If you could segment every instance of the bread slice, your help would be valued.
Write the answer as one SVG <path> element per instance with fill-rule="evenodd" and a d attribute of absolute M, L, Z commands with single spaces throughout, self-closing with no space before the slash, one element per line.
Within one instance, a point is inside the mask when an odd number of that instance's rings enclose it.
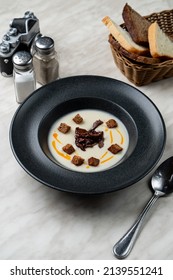
<path fill-rule="evenodd" d="M 120 44 L 121 46 L 129 52 L 135 53 L 137 54 L 144 55 L 148 53 L 149 52 L 148 48 L 141 46 L 135 43 L 132 39 L 129 33 L 121 27 L 111 20 L 109 16 L 107 16 L 103 18 L 102 21 L 108 28 L 110 32 L 113 36 Z"/>
<path fill-rule="evenodd" d="M 125 25 L 132 38 L 134 42 L 141 45 L 148 46 L 148 29 L 151 23 L 145 18 L 143 17 L 137 12 L 133 9 L 126 3 L 126 4 L 123 9 L 122 16 L 124 20 Z"/>
<path fill-rule="evenodd" d="M 169 58 L 173 58 L 173 41 L 162 31 L 157 22 L 155 22 L 151 24 L 148 31 L 148 36 L 150 51 L 152 57 L 160 57 Z"/>
<path fill-rule="evenodd" d="M 129 52 L 122 47 L 117 40 L 116 41 L 110 33 L 108 40 L 110 44 L 113 48 L 113 49 L 117 51 L 122 55 L 128 59 L 132 60 L 139 63 L 146 64 L 156 64 L 162 62 L 162 58 L 154 58 L 150 56 L 144 56 Z"/>

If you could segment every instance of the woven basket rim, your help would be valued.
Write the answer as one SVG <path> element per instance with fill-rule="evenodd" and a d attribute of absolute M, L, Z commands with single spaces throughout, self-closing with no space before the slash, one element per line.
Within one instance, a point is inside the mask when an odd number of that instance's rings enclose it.
<path fill-rule="evenodd" d="M 170 65 L 168 64 L 172 65 L 173 63 L 173 59 L 167 59 L 163 61 L 159 62 L 152 63 L 148 63 L 137 61 L 135 61 L 135 60 L 131 58 L 131 59 L 122 53 L 114 46 L 110 43 L 111 47 L 124 58 L 124 59 L 129 61 L 129 63 L 136 65 L 145 66 L 147 65 L 149 67 L 159 67 L 166 64 L 166 65 Z M 141 58 L 143 57 L 141 56 L 140 56 Z M 111 35 L 110 33 L 109 36 Z"/>
<path fill-rule="evenodd" d="M 162 67 L 169 66 L 173 66 L 173 59 L 171 60 L 164 61 L 159 63 L 150 64 L 146 64 L 138 62 L 134 62 L 128 58 L 123 55 L 122 53 L 117 50 L 115 50 L 115 49 L 111 44 L 111 47 L 121 58 L 126 64 L 127 65 L 130 67 L 134 67 L 140 69 L 158 69 L 156 68 L 160 69 Z"/>
<path fill-rule="evenodd" d="M 167 9 L 165 10 L 163 10 L 159 12 L 154 12 L 148 15 L 142 16 L 145 18 L 149 18 L 155 15 L 166 14 L 168 14 L 173 13 L 173 9 L 168 9 L 170 10 Z"/>

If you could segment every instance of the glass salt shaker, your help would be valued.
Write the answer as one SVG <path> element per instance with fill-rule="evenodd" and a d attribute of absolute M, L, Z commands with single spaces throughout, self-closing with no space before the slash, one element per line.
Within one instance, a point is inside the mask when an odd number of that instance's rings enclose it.
<path fill-rule="evenodd" d="M 41 36 L 36 40 L 35 45 L 35 52 L 33 58 L 33 63 L 36 74 L 36 78 L 37 82 L 43 85 L 53 81 L 59 78 L 59 65 L 57 56 L 57 52 L 55 50 L 54 45 L 54 41 L 52 38 L 45 36 Z"/>
<path fill-rule="evenodd" d="M 22 103 L 36 88 L 36 81 L 35 72 L 33 68 L 32 57 L 30 53 L 25 51 L 19 51 L 14 54 L 13 59 L 13 65 L 14 67 L 13 72 L 14 84 L 15 88 L 16 100 L 18 103 Z"/>

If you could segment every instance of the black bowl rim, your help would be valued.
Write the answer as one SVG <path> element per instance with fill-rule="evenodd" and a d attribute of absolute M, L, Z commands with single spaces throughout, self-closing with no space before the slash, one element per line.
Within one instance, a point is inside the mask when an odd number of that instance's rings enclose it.
<path fill-rule="evenodd" d="M 25 101 L 17 110 L 13 117 L 10 127 L 10 144 L 14 155 L 18 162 L 28 174 L 43 184 L 56 189 L 68 192 L 83 194 L 96 194 L 107 193 L 128 187 L 141 179 L 150 172 L 159 160 L 163 152 L 166 140 L 166 130 L 163 118 L 155 104 L 142 92 L 130 85 L 118 80 L 106 77 L 91 75 L 84 75 L 80 76 L 73 76 L 61 79 L 44 86 L 38 89 L 29 97 Z M 50 177 L 55 175 L 55 163 L 48 159 L 42 151 L 41 160 L 47 158 L 48 162 L 46 180 L 42 171 L 36 170 L 36 173 L 29 169 L 26 162 L 22 162 L 20 149 L 17 152 L 17 147 L 14 142 L 14 126 L 16 125 L 16 121 L 21 113 L 21 111 L 27 108 L 31 108 L 30 104 L 35 99 L 47 98 L 48 91 L 51 90 L 57 91 L 57 87 L 63 91 L 67 89 L 64 100 L 58 101 L 64 103 L 66 100 L 73 99 L 79 86 L 84 92 L 77 97 L 88 96 L 86 97 L 94 96 L 91 93 L 86 95 L 85 90 L 87 90 L 82 87 L 87 84 L 97 88 L 101 86 L 106 88 L 106 86 L 111 87 L 113 92 L 115 91 L 120 99 L 117 103 L 115 100 L 115 94 L 113 98 L 109 92 L 107 98 L 112 101 L 121 106 L 130 114 L 135 121 L 139 133 L 139 125 L 143 125 L 143 120 L 138 120 L 138 123 L 136 123 L 137 118 L 136 109 L 138 114 L 141 112 L 146 116 L 149 109 L 142 106 L 147 104 L 152 110 L 150 118 L 154 117 L 159 122 L 154 125 L 159 125 L 160 132 L 159 136 L 156 132 L 158 139 L 152 139 L 151 147 L 149 147 L 150 151 L 149 155 L 144 151 L 141 153 L 139 145 L 137 144 L 135 150 L 128 158 L 125 162 L 115 167 L 116 169 L 118 180 L 113 172 L 114 168 L 102 171 L 103 175 L 101 179 L 98 178 L 98 172 L 92 173 L 82 173 L 64 169 L 60 165 L 56 170 L 58 173 L 58 177 L 55 176 L 53 183 L 50 181 Z M 135 108 L 131 108 L 126 102 L 130 100 L 124 100 L 125 96 L 127 99 L 127 91 Z M 69 87 L 73 84 L 74 94 L 73 92 L 68 98 L 69 91 Z M 140 127 L 139 139 L 141 143 L 143 136 L 140 131 L 144 128 Z M 53 101 L 55 92 L 52 92 L 50 97 Z M 154 128 L 151 122 L 149 124 L 150 131 Z M 53 107 L 53 104 L 49 101 L 50 111 Z M 125 168 L 122 174 L 122 164 Z M 137 100 L 132 99 L 133 94 Z M 102 95 L 104 90 L 100 88 Z M 39 108 L 38 103 L 36 107 L 37 110 Z M 142 100 L 146 104 L 142 104 L 141 101 Z M 135 161 L 140 159 L 140 163 Z M 45 115 L 43 113 L 41 120 Z M 58 178 L 58 184 L 55 182 Z M 33 133 L 37 134 L 38 130 Z M 39 97 L 35 95 L 39 93 Z M 98 97 L 98 92 L 95 96 Z M 125 95 L 123 96 L 124 91 L 125 91 Z M 42 149 L 37 145 L 40 150 Z M 130 108 L 130 112 L 127 108 Z M 123 178 L 119 178 L 123 175 Z M 80 185 L 82 181 L 83 185 Z M 39 162 L 40 158 L 37 159 Z M 144 154 L 146 159 L 144 159 Z M 137 157 L 138 154 L 139 159 Z"/>

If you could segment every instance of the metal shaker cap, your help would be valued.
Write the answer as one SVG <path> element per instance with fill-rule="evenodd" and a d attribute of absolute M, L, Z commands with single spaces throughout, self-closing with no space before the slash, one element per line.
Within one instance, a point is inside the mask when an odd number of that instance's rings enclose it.
<path fill-rule="evenodd" d="M 51 38 L 46 36 L 43 36 L 39 37 L 36 41 L 35 45 L 37 50 L 41 53 L 44 54 L 48 54 L 52 52 L 53 49 L 54 51 L 54 40 Z"/>
<path fill-rule="evenodd" d="M 13 63 L 14 67 L 20 70 L 28 70 L 32 68 L 32 57 L 30 53 L 26 51 L 20 51 L 16 52 L 13 56 Z"/>

